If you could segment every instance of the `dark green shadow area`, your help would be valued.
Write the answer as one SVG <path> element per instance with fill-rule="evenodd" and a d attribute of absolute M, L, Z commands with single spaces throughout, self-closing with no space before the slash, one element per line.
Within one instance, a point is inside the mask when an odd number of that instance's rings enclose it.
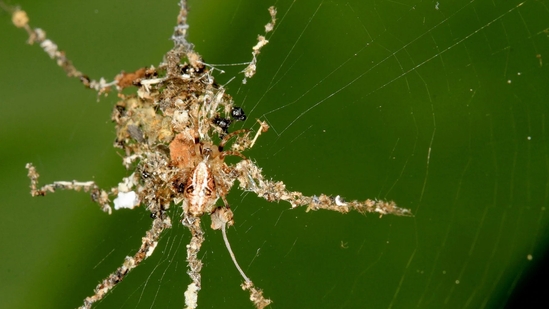
<path fill-rule="evenodd" d="M 284 181 L 289 188 L 309 195 L 323 193 L 354 199 L 389 199 L 414 212 L 414 218 L 290 210 L 288 204 L 271 204 L 235 189 L 228 197 L 235 214 L 236 227 L 229 230 L 229 239 L 244 270 L 274 303 L 272 308 L 499 308 L 525 302 L 525 285 L 547 260 L 549 183 L 549 1 L 397 1 L 239 1 L 190 1 L 190 39 L 207 62 L 227 71 L 217 77 L 226 87 L 248 114 L 249 120 L 231 129 L 256 127 L 255 117 L 268 121 L 272 127 L 246 155 L 256 160 L 267 176 Z M 0 297 L 3 308 L 76 308 L 100 281 L 136 251 L 152 220 L 143 209 L 103 214 L 85 193 L 59 192 L 43 198 L 30 198 L 24 163 L 33 162 L 46 183 L 56 180 L 94 180 L 104 188 L 114 186 L 127 174 L 113 145 L 114 128 L 109 119 L 116 94 L 100 99 L 75 80 L 70 80 L 38 47 L 25 45 L 25 32 L 12 26 L 9 15 L 0 13 L 0 202 L 3 214 L 0 218 Z M 170 38 L 177 14 L 177 1 L 23 1 L 17 2 L 28 12 L 33 26 L 43 28 L 80 70 L 95 78 L 111 79 L 122 70 L 130 71 L 162 61 L 162 55 L 172 47 Z M 136 269 L 96 308 L 182 308 L 187 279 L 185 257 L 188 232 L 178 223 L 180 208 L 172 208 L 173 229 L 166 232 L 153 256 Z M 218 232 L 207 228 L 199 308 L 252 308 Z M 249 61 L 253 44 L 269 19 L 268 6 L 277 5 L 279 25 L 260 55 L 257 75 L 242 86 L 238 66 L 220 66 Z"/>

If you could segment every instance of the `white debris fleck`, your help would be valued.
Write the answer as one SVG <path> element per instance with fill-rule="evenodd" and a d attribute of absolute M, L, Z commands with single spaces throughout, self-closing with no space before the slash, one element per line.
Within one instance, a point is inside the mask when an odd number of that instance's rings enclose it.
<path fill-rule="evenodd" d="M 132 187 L 133 187 L 137 184 L 136 181 L 137 180 L 134 172 L 133 174 L 128 177 L 124 177 L 122 182 L 118 184 L 118 191 L 121 192 L 126 192 L 126 193 L 130 191 Z"/>
<path fill-rule="evenodd" d="M 158 243 L 158 242 L 154 241 L 148 249 L 146 253 L 146 258 L 150 257 L 153 253 Z"/>
<path fill-rule="evenodd" d="M 121 209 L 124 208 L 132 209 L 136 206 L 139 205 L 139 200 L 136 193 L 133 191 L 129 191 L 131 192 L 120 192 L 118 193 L 118 197 L 114 199 L 114 206 L 115 210 Z"/>
<path fill-rule="evenodd" d="M 345 206 L 348 204 L 344 202 L 343 198 L 339 195 L 338 194 L 335 198 L 335 202 L 337 206 Z"/>
<path fill-rule="evenodd" d="M 376 207 L 374 211 L 380 213 L 382 215 L 388 214 L 387 213 L 387 212 L 381 208 L 380 207 Z"/>
<path fill-rule="evenodd" d="M 43 49 L 52 59 L 55 58 L 56 54 L 58 51 L 58 46 L 50 40 L 48 39 L 47 39 L 40 44 L 40 45 Z"/>
<path fill-rule="evenodd" d="M 195 283 L 192 283 L 188 285 L 187 289 L 184 294 L 185 296 L 185 301 L 187 308 L 196 308 L 197 306 L 197 294 L 200 289 Z"/>

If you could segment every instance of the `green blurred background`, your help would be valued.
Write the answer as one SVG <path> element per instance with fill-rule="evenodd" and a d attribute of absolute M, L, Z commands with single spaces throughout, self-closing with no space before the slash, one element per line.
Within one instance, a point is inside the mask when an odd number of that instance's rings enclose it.
<path fill-rule="evenodd" d="M 269 177 L 285 181 L 288 187 L 310 195 L 324 193 L 355 199 L 390 199 L 416 213 L 414 218 L 321 212 L 305 213 L 303 209 L 289 210 L 289 204 L 271 204 L 235 189 L 229 196 L 237 224 L 228 233 L 234 250 L 247 275 L 274 300 L 273 308 L 502 308 L 516 297 L 525 305 L 528 297 L 512 294 L 527 287 L 533 273 L 545 271 L 549 217 L 545 212 L 549 199 L 549 147 L 547 131 L 549 108 L 549 1 L 307 1 L 190 1 L 190 39 L 209 64 L 228 64 L 249 61 L 251 49 L 269 19 L 267 7 L 277 5 L 279 24 L 260 56 L 257 76 L 242 86 L 240 74 L 226 87 L 250 117 L 241 127 L 255 127 L 254 118 L 266 119 L 272 127 L 246 155 L 255 159 Z M 24 163 L 34 162 L 44 183 L 56 180 L 94 180 L 104 188 L 115 186 L 128 172 L 122 167 L 120 156 L 112 146 L 115 130 L 109 119 L 116 95 L 99 99 L 76 80 L 71 80 L 36 46 L 25 45 L 25 32 L 12 26 L 8 14 L 0 13 L 0 235 L 0 308 L 75 308 L 91 293 L 96 284 L 136 250 L 151 221 L 144 209 L 103 214 L 85 193 L 61 192 L 42 198 L 30 198 Z M 94 78 L 105 77 L 109 80 L 122 70 L 131 71 L 147 65 L 157 65 L 172 45 L 170 38 L 178 10 L 176 0 L 138 1 L 22 1 L 17 2 L 28 12 L 33 26 L 43 28 L 80 70 Z M 181 308 L 187 283 L 185 249 L 189 234 L 181 225 L 173 224 L 151 258 L 131 273 L 97 308 Z M 199 308 L 251 308 L 218 231 L 207 230 Z M 227 72 L 217 77 L 224 84 L 242 67 L 223 67 Z M 546 278 L 537 294 L 549 291 Z M 181 210 L 174 207 L 172 215 L 175 223 Z"/>

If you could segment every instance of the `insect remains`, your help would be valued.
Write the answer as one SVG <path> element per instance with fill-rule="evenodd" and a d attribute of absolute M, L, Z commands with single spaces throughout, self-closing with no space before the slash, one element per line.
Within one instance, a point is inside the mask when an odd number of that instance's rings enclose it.
<path fill-rule="evenodd" d="M 37 43 L 71 77 L 78 78 L 86 87 L 104 94 L 116 89 L 120 101 L 114 106 L 111 118 L 116 126 L 115 147 L 122 149 L 124 166 L 132 172 L 130 176 L 123 179 L 118 186 L 107 190 L 99 188 L 94 182 L 58 181 L 39 187 L 38 182 L 39 175 L 31 162 L 26 165 L 31 183 L 31 196 L 42 196 L 60 189 L 87 191 L 104 212 L 112 213 L 111 199 L 115 209 L 144 207 L 151 213 L 152 223 L 142 240 L 141 246 L 133 256 L 127 256 L 120 267 L 105 278 L 79 308 L 90 308 L 125 278 L 128 273 L 153 253 L 163 232 L 174 224 L 166 211 L 172 206 L 182 206 L 183 213 L 179 222 L 188 228 L 192 238 L 187 246 L 187 272 L 191 281 L 184 293 L 186 308 L 197 308 L 201 281 L 202 261 L 197 257 L 205 236 L 201 221 L 201 216 L 208 215 L 212 218 L 211 228 L 221 230 L 224 241 L 234 263 L 244 281 L 241 286 L 250 293 L 250 299 L 256 308 L 264 308 L 271 303 L 244 273 L 238 264 L 229 244 L 226 229 L 235 222 L 226 197 L 237 180 L 239 190 L 256 193 L 260 198 L 273 202 L 286 201 L 294 208 L 306 206 L 308 211 L 324 209 L 345 213 L 354 210 L 363 213 L 377 213 L 383 215 L 411 216 L 411 211 L 396 206 L 394 202 L 368 199 L 364 201 L 347 201 L 338 195 L 334 197 L 326 195 L 305 196 L 301 192 L 288 190 L 283 182 L 265 178 L 260 167 L 244 155 L 269 127 L 266 122 L 257 119 L 258 129 L 230 131 L 231 123 L 247 119 L 244 109 L 236 105 L 224 88 L 216 83 L 210 69 L 186 38 L 188 28 L 186 0 L 182 0 L 173 37 L 174 47 L 164 55 L 164 60 L 156 67 L 142 68 L 131 73 L 122 72 L 109 83 L 104 79 L 94 80 L 80 72 L 47 36 L 42 29 L 30 27 L 27 13 L 17 8 L 11 8 L 0 1 L 0 7 L 11 13 L 13 23 L 27 32 L 29 44 Z M 265 36 L 259 35 L 257 44 L 252 48 L 252 59 L 243 71 L 245 78 L 252 78 L 256 71 L 257 58 L 262 48 L 269 43 Z M 265 27 L 265 35 L 272 31 L 276 23 L 276 9 L 272 6 L 269 10 L 271 20 Z M 121 89 L 134 87 L 138 90 L 132 95 L 122 94 Z M 230 155 L 241 159 L 235 164 L 230 164 L 224 159 Z"/>

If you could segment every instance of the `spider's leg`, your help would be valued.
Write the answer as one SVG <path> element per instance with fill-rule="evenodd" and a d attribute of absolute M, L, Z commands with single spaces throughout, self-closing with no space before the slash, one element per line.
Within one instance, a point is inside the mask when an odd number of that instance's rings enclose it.
<path fill-rule="evenodd" d="M 231 146 L 231 150 L 237 152 L 242 152 L 253 147 L 255 143 L 261 134 L 265 132 L 269 129 L 269 125 L 265 122 L 258 119 L 257 121 L 260 126 L 253 138 L 250 138 L 249 134 L 245 134 L 238 137 L 235 142 Z M 239 134 L 243 132 L 249 132 L 246 130 L 238 130 L 224 137 L 221 146 L 224 146 L 227 140 L 232 137 L 235 133 Z"/>
<path fill-rule="evenodd" d="M 185 53 L 193 51 L 193 45 L 187 41 L 187 31 L 189 27 L 187 20 L 188 11 L 187 8 L 187 0 L 180 0 L 179 4 L 180 10 L 177 19 L 177 25 L 174 29 L 174 34 L 172 35 L 172 39 L 174 43 L 174 48 L 171 50 L 178 51 L 181 53 Z"/>
<path fill-rule="evenodd" d="M 201 288 L 201 270 L 203 265 L 202 261 L 197 257 L 204 239 L 204 233 L 200 225 L 200 218 L 185 215 L 181 222 L 190 230 L 192 237 L 190 242 L 187 246 L 187 261 L 189 268 L 187 272 L 192 281 L 188 286 L 184 294 L 185 298 L 186 309 L 192 309 L 197 308 L 198 292 Z"/>
<path fill-rule="evenodd" d="M 239 129 L 241 130 L 237 130 L 226 135 L 225 135 L 219 144 L 220 147 L 224 147 L 227 142 L 232 138 L 240 134 L 249 132 L 249 130 L 245 129 Z"/>
<path fill-rule="evenodd" d="M 337 211 L 343 213 L 355 210 L 361 213 L 378 213 L 382 215 L 390 214 L 400 216 L 413 216 L 410 210 L 398 207 L 393 201 L 388 201 L 367 199 L 364 201 L 344 201 L 343 197 L 337 196 L 333 197 L 322 194 L 318 196 L 305 196 L 300 192 L 287 190 L 285 184 L 280 181 L 267 180 L 261 173 L 261 169 L 249 160 L 239 162 L 234 169 L 239 173 L 238 179 L 242 190 L 255 192 L 258 196 L 270 201 L 288 201 L 294 209 L 299 206 L 308 206 L 306 211 L 323 209 Z"/>
<path fill-rule="evenodd" d="M 104 296 L 120 282 L 125 278 L 129 271 L 138 266 L 141 262 L 152 254 L 158 242 L 161 233 L 167 228 L 171 228 L 171 222 L 169 217 L 163 215 L 159 212 L 154 220 L 151 228 L 146 233 L 145 237 L 143 237 L 141 247 L 133 257 L 129 256 L 126 257 L 122 265 L 116 271 L 112 273 L 99 284 L 97 286 L 94 291 L 94 295 L 85 298 L 83 305 L 78 308 L 80 309 L 90 309 L 94 303 L 104 298 Z"/>
<path fill-rule="evenodd" d="M 272 301 L 264 297 L 261 289 L 256 288 L 253 282 L 246 275 L 238 263 L 230 245 L 227 235 L 226 228 L 228 224 L 230 226 L 234 224 L 233 219 L 233 214 L 224 198 L 225 207 L 216 209 L 216 211 L 211 215 L 212 223 L 212 229 L 222 229 L 223 240 L 235 266 L 245 281 L 241 286 L 243 290 L 248 290 L 250 293 L 250 299 L 254 304 L 257 309 L 262 309 L 268 306 Z"/>
<path fill-rule="evenodd" d="M 261 49 L 266 45 L 267 45 L 269 41 L 263 35 L 259 35 L 257 44 L 252 47 L 252 59 L 247 67 L 242 71 L 246 78 L 250 78 L 254 76 L 256 72 L 257 68 L 257 57 L 260 53 Z M 269 9 L 269 13 L 271 18 L 270 22 L 265 25 L 265 35 L 266 35 L 273 30 L 276 23 L 276 17 L 277 11 L 275 7 L 271 6 Z M 245 83 L 245 80 L 242 82 Z"/>
<path fill-rule="evenodd" d="M 250 132 L 246 129 L 242 129 L 233 132 L 224 136 L 219 145 L 219 151 L 221 151 L 220 157 L 222 159 L 227 156 L 237 156 L 245 160 L 248 159 L 243 155 L 237 150 L 224 150 L 225 144 L 232 138 L 241 134 Z M 246 148 L 251 148 L 251 142 L 248 136 L 246 134 L 244 137 L 244 145 L 240 145 L 240 147 L 244 146 Z"/>
<path fill-rule="evenodd" d="M 223 151 L 220 155 L 221 160 L 227 156 L 237 156 L 245 160 L 247 159 L 246 157 L 239 152 L 237 151 L 230 150 L 226 151 Z"/>
<path fill-rule="evenodd" d="M 54 192 L 58 189 L 71 190 L 89 192 L 94 202 L 98 203 L 103 211 L 112 214 L 112 209 L 110 205 L 107 191 L 101 189 L 92 181 L 85 182 L 71 181 L 56 181 L 50 184 L 45 185 L 40 188 L 37 188 L 39 175 L 36 171 L 35 167 L 29 162 L 26 166 L 31 183 L 30 187 L 32 196 L 43 196 L 50 192 Z"/>
<path fill-rule="evenodd" d="M 66 72 L 67 76 L 77 78 L 87 87 L 102 93 L 112 86 L 116 86 L 119 81 L 115 81 L 108 83 L 102 78 L 98 81 L 92 80 L 87 76 L 78 70 L 66 56 L 64 52 L 58 49 L 58 47 L 54 42 L 47 38 L 45 31 L 39 28 L 32 28 L 29 24 L 29 19 L 26 12 L 16 7 L 11 7 L 0 1 L 0 8 L 6 11 L 12 15 L 12 21 L 15 26 L 19 28 L 23 28 L 28 34 L 28 44 L 38 43 L 43 50 Z"/>

